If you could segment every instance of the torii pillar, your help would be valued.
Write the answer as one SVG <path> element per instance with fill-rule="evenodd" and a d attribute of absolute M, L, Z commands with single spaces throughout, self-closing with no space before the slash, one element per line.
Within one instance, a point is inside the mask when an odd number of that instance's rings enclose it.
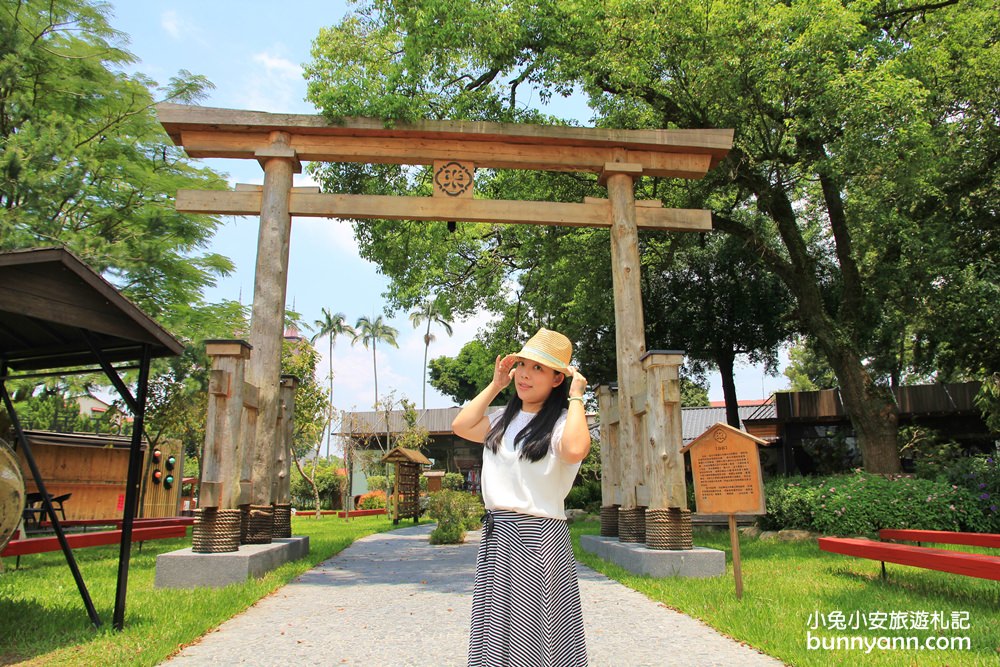
<path fill-rule="evenodd" d="M 620 162 L 605 164 L 601 179 L 606 185 L 611 206 L 611 227 L 610 231 L 613 289 L 614 297 L 620 421 L 618 427 L 620 478 L 619 516 L 626 521 L 639 520 L 634 516 L 645 511 L 637 492 L 644 483 L 644 463 L 640 444 L 641 430 L 635 415 L 637 398 L 644 393 L 644 373 L 641 360 L 646 351 L 644 322 L 641 298 L 641 277 L 634 191 L 634 178 L 642 173 L 642 165 Z"/>
<path fill-rule="evenodd" d="M 289 145 L 290 134 L 282 131 L 269 132 L 270 147 L 254 151 L 264 170 L 255 275 L 250 341 L 254 351 L 247 368 L 248 381 L 259 388 L 259 409 L 253 458 L 252 505 L 267 506 L 274 504 L 273 492 L 277 451 L 284 441 L 284 433 L 279 433 L 281 374 L 281 361 L 290 240 L 291 219 L 289 199 L 293 183 L 293 174 L 301 172 L 301 165 L 294 150 Z"/>

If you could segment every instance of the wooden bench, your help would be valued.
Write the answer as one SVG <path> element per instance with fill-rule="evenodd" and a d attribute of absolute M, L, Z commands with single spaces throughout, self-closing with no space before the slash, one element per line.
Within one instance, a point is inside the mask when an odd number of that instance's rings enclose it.
<path fill-rule="evenodd" d="M 896 540 L 926 543 L 968 545 L 1000 549 L 1000 534 L 978 533 L 928 530 L 901 529 L 883 529 L 878 532 L 881 540 Z"/>
<path fill-rule="evenodd" d="M 10 541 L 0 554 L 0 557 L 19 556 L 23 555 L 41 553 L 61 550 L 61 546 L 57 537 L 51 536 L 14 540 Z M 120 544 L 122 530 L 109 530 L 84 533 L 73 533 L 64 535 L 71 549 L 105 545 Z M 141 542 L 149 540 L 185 537 L 187 533 L 187 525 L 169 525 L 165 526 L 144 526 L 132 528 L 131 542 Z"/>
<path fill-rule="evenodd" d="M 882 542 L 867 539 L 825 537 L 817 539 L 820 549 L 829 552 L 881 561 L 883 578 L 885 574 L 885 563 L 888 562 L 980 578 L 1000 581 L 1000 557 L 982 554 L 976 554 L 925 547 Z"/>

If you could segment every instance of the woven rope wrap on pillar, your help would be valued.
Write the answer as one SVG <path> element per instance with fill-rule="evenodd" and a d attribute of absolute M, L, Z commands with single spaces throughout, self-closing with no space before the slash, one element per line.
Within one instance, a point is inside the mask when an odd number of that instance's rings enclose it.
<path fill-rule="evenodd" d="M 249 524 L 249 516 L 250 504 L 244 504 L 239 506 L 240 516 L 240 544 L 247 544 L 247 535 Z"/>
<path fill-rule="evenodd" d="M 691 515 L 690 510 L 683 508 L 672 507 L 664 509 L 650 509 L 646 511 L 646 544 L 648 548 L 670 550 L 691 550 L 693 546 Z"/>
<path fill-rule="evenodd" d="M 240 510 L 234 509 L 201 508 L 195 510 L 195 520 L 192 533 L 192 552 L 197 553 L 224 553 L 238 551 L 240 542 Z"/>
<path fill-rule="evenodd" d="M 645 542 L 645 506 L 638 506 L 640 507 L 625 509 L 619 507 L 618 516 L 618 530 L 620 542 L 638 543 Z"/>
<path fill-rule="evenodd" d="M 672 531 L 668 536 L 669 549 L 678 550 L 693 550 L 692 522 L 691 513 L 688 508 L 670 507 L 670 523 L 672 527 Z"/>
<path fill-rule="evenodd" d="M 670 521 L 669 516 L 670 513 L 668 509 L 647 509 L 645 515 L 646 541 L 646 546 L 651 549 L 659 549 L 663 550 L 670 549 L 668 537 Z"/>
<path fill-rule="evenodd" d="M 249 512 L 248 525 L 245 544 L 267 544 L 271 543 L 273 530 L 274 516 L 273 506 L 269 505 L 249 505 Z"/>
<path fill-rule="evenodd" d="M 291 504 L 275 504 L 274 508 L 272 537 L 276 539 L 285 538 L 289 538 L 292 536 L 291 527 Z"/>
<path fill-rule="evenodd" d="M 618 537 L 618 512 L 620 505 L 614 505 L 601 507 L 600 514 L 600 535 L 603 537 Z"/>

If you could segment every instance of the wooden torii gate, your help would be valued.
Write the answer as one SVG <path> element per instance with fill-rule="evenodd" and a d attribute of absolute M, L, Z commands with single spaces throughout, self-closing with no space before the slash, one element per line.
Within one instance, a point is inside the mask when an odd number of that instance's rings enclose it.
<path fill-rule="evenodd" d="M 181 212 L 260 216 L 247 381 L 260 390 L 252 503 L 269 505 L 278 429 L 280 358 L 292 216 L 361 219 L 367 218 L 581 226 L 610 228 L 615 311 L 618 378 L 616 441 L 601 450 L 616 478 L 604 486 L 603 505 L 631 512 L 646 506 L 657 509 L 686 508 L 677 374 L 682 355 L 646 353 L 641 296 L 637 230 L 710 231 L 712 214 L 706 210 L 668 209 L 655 202 L 634 200 L 634 181 L 640 175 L 700 179 L 730 151 L 733 130 L 624 130 L 446 121 L 424 121 L 387 128 L 379 119 L 350 118 L 333 125 L 322 117 L 163 104 L 157 106 L 159 120 L 173 141 L 194 158 L 258 159 L 264 170 L 264 186 L 237 186 L 235 191 L 178 191 L 175 208 Z M 433 197 L 406 197 L 320 193 L 318 188 L 293 188 L 293 174 L 301 171 L 301 161 L 388 163 L 433 166 Z M 475 168 L 505 168 L 598 173 L 608 190 L 608 199 L 587 198 L 583 203 L 487 200 L 473 198 Z"/>

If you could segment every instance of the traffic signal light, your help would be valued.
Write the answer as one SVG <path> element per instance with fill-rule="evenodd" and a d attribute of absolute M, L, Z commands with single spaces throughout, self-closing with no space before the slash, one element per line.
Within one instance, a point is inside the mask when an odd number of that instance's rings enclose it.
<path fill-rule="evenodd" d="M 176 462 L 176 457 L 171 455 L 166 459 L 165 466 L 167 470 L 173 470 L 175 466 Z"/>
<path fill-rule="evenodd" d="M 174 477 L 172 474 L 168 474 L 163 480 L 163 485 L 164 489 L 169 490 L 172 486 L 174 481 Z"/>
<path fill-rule="evenodd" d="M 161 481 L 163 474 L 159 469 L 155 469 L 152 473 L 152 479 L 154 483 L 159 484 Z"/>

